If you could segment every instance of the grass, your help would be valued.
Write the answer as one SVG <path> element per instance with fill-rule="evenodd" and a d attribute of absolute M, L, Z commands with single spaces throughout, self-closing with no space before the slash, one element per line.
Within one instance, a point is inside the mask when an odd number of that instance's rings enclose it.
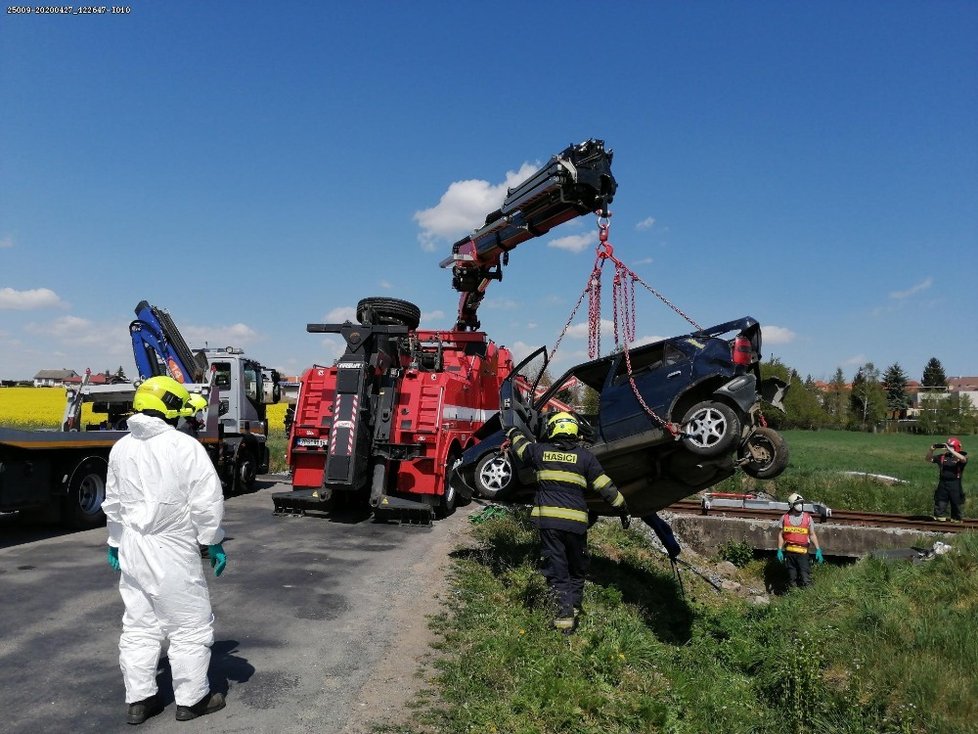
<path fill-rule="evenodd" d="M 452 596 L 432 621 L 442 654 L 433 665 L 431 689 L 418 701 L 412 722 L 389 731 L 547 734 L 605 732 L 772 734 L 799 730 L 835 734 L 965 734 L 978 718 L 978 643 L 972 627 L 978 617 L 978 535 L 958 536 L 954 552 L 916 564 L 867 558 L 849 566 L 816 566 L 814 587 L 771 598 L 768 606 L 751 606 L 739 598 L 722 596 L 693 574 L 684 573 L 683 596 L 666 559 L 651 550 L 639 533 L 622 531 L 614 523 L 601 523 L 591 532 L 592 571 L 585 593 L 586 614 L 577 634 L 567 639 L 548 627 L 554 612 L 544 580 L 536 570 L 537 539 L 522 510 L 486 522 L 473 530 L 477 546 L 454 553 Z M 833 507 L 921 514 L 929 513 L 937 471 L 923 459 L 929 444 L 947 437 L 791 431 L 784 433 L 792 451 L 789 469 L 775 481 L 759 482 L 740 475 L 717 487 L 728 491 L 763 490 L 782 498 L 795 491 Z M 752 560 L 740 572 L 749 585 L 761 588 L 773 561 Z M 844 475 L 847 471 L 896 477 L 906 485 Z M 742 548 L 729 547 L 726 554 L 740 560 Z"/>
<path fill-rule="evenodd" d="M 763 490 L 783 499 L 793 492 L 798 492 L 808 499 L 822 502 L 834 509 L 850 509 L 916 515 L 925 515 L 932 511 L 933 493 L 937 480 L 937 468 L 923 459 L 931 443 L 944 440 L 947 436 L 928 436 L 908 434 L 873 434 L 839 431 L 808 431 L 790 430 L 782 432 L 790 448 L 790 466 L 780 477 L 769 481 L 756 481 L 741 473 L 718 486 L 717 491 L 740 491 Z M 907 483 L 892 483 L 865 476 L 849 476 L 843 472 L 855 472 L 893 477 Z"/>
<path fill-rule="evenodd" d="M 476 547 L 455 552 L 452 596 L 433 621 L 442 654 L 434 665 L 433 689 L 419 701 L 412 722 L 389 731 L 418 732 L 622 733 L 637 732 L 763 734 L 802 730 L 833 734 L 961 733 L 972 731 L 978 708 L 978 646 L 971 628 L 978 612 L 978 536 L 962 537 L 953 553 L 919 564 L 895 564 L 869 559 L 847 567 L 817 567 L 815 587 L 794 591 L 763 607 L 749 607 L 741 600 L 722 597 L 693 575 L 684 574 L 684 598 L 666 562 L 637 535 L 609 523 L 597 525 L 591 534 L 592 578 L 585 591 L 586 614 L 577 635 L 567 638 L 548 628 L 553 611 L 543 579 L 536 571 L 536 536 L 522 511 L 475 527 Z"/>

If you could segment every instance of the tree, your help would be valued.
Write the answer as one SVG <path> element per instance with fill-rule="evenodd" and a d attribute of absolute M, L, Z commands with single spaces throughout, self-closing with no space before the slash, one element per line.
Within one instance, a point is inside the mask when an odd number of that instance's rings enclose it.
<path fill-rule="evenodd" d="M 795 370 L 789 368 L 776 357 L 772 357 L 769 361 L 761 364 L 762 378 L 777 377 L 789 383 L 790 387 L 784 399 L 785 413 L 773 409 L 763 411 L 770 427 L 777 429 L 790 428 L 816 429 L 829 425 L 829 419 L 821 404 L 813 381 L 810 377 L 803 381 Z"/>
<path fill-rule="evenodd" d="M 853 424 L 864 430 L 875 430 L 876 424 L 886 416 L 886 395 L 879 379 L 879 372 L 871 361 L 859 368 L 853 380 L 850 396 L 850 402 Z"/>
<path fill-rule="evenodd" d="M 891 418 L 901 418 L 906 417 L 906 411 L 911 403 L 907 390 L 908 377 L 897 362 L 886 369 L 882 379 L 882 385 L 886 395 L 886 405 Z"/>
<path fill-rule="evenodd" d="M 823 405 L 834 426 L 841 427 L 846 425 L 849 412 L 849 388 L 841 368 L 837 368 L 829 385 L 823 400 Z"/>
<path fill-rule="evenodd" d="M 930 435 L 940 435 L 967 434 L 974 433 L 978 422 L 978 416 L 968 396 L 957 393 L 952 393 L 945 397 L 926 397 L 921 400 L 920 407 L 920 415 L 917 420 L 917 426 L 921 432 Z"/>
<path fill-rule="evenodd" d="M 129 380 L 125 374 L 123 367 L 120 365 L 114 376 L 119 379 L 118 380 L 126 382 Z"/>
<path fill-rule="evenodd" d="M 947 378 L 941 362 L 936 358 L 932 357 L 927 363 L 924 369 L 922 379 L 922 386 L 930 388 L 941 388 L 943 389 L 947 387 Z"/>

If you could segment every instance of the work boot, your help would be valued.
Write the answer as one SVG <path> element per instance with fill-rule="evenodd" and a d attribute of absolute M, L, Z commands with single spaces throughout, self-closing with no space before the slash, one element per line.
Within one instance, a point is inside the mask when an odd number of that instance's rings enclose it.
<path fill-rule="evenodd" d="M 223 694 L 219 692 L 211 692 L 195 704 L 189 707 L 178 705 L 176 709 L 176 720 L 181 721 L 187 721 L 204 715 L 213 713 L 224 708 L 226 704 Z"/>
<path fill-rule="evenodd" d="M 142 724 L 149 718 L 162 712 L 163 706 L 156 693 L 148 698 L 129 704 L 128 708 L 127 723 L 134 725 Z"/>
<path fill-rule="evenodd" d="M 945 516 L 936 516 L 935 515 L 934 520 L 941 522 L 947 522 L 948 518 Z"/>

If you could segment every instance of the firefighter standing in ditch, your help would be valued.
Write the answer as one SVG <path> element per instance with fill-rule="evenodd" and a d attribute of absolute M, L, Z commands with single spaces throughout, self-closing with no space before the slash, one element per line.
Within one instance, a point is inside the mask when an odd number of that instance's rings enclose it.
<path fill-rule="evenodd" d="M 944 444 L 934 444 L 928 450 L 925 460 L 939 465 L 939 480 L 934 496 L 934 520 L 947 521 L 947 510 L 950 503 L 951 520 L 957 522 L 963 520 L 963 507 L 965 500 L 962 482 L 962 475 L 968 460 L 966 451 L 962 451 L 962 445 L 959 439 L 952 437 Z M 944 453 L 934 456 L 934 451 L 942 449 Z"/>
<path fill-rule="evenodd" d="M 579 424 L 574 415 L 560 411 L 548 419 L 547 426 L 547 442 L 536 443 L 518 428 L 508 429 L 507 436 L 518 459 L 535 468 L 538 487 L 531 516 L 540 533 L 543 573 L 556 597 L 558 611 L 552 625 L 567 635 L 575 630 L 582 603 L 585 578 L 589 563 L 587 547 L 588 513 L 585 490 L 593 490 L 618 511 L 626 528 L 630 522 L 624 498 L 590 451 L 579 444 Z"/>
<path fill-rule="evenodd" d="M 215 576 L 222 574 L 227 561 L 222 544 L 223 493 L 220 480 L 202 444 L 174 427 L 180 418 L 191 415 L 190 393 L 173 378 L 158 375 L 139 384 L 133 399 L 134 415 L 127 420 L 130 432 L 113 446 L 109 456 L 105 501 L 101 504 L 108 522 L 108 564 L 121 574 L 118 587 L 125 606 L 119 660 L 124 680 L 129 724 L 140 724 L 164 709 L 155 678 L 164 640 L 169 640 L 168 658 L 172 675 L 177 720 L 184 721 L 225 708 L 224 695 L 210 690 L 207 674 L 213 640 L 213 617 L 198 544 L 207 545 Z"/>
<path fill-rule="evenodd" d="M 810 570 L 809 549 L 814 545 L 816 562 L 825 563 L 815 530 L 812 516 L 804 510 L 804 499 L 799 493 L 792 493 L 788 499 L 790 510 L 782 516 L 778 543 L 777 560 L 786 564 L 789 577 L 789 585 L 804 587 L 810 584 Z"/>

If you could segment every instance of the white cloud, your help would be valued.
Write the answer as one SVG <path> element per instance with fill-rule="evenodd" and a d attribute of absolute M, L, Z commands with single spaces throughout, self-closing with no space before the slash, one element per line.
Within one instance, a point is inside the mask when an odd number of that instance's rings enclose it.
<path fill-rule="evenodd" d="M 352 306 L 341 306 L 333 309 L 326 314 L 324 318 L 324 323 L 343 323 L 350 320 L 353 323 L 357 323 L 356 308 Z"/>
<path fill-rule="evenodd" d="M 771 325 L 764 325 L 762 328 L 762 337 L 765 345 L 780 344 L 787 344 L 793 342 L 797 335 L 788 328 Z"/>
<path fill-rule="evenodd" d="M 577 253 L 582 251 L 590 246 L 596 246 L 598 241 L 598 233 L 594 231 L 590 232 L 562 237 L 548 242 L 548 247 L 566 250 Z"/>
<path fill-rule="evenodd" d="M 54 291 L 47 288 L 43 288 L 20 291 L 8 287 L 0 288 L 0 310 L 6 309 L 11 310 L 30 310 L 56 307 L 60 307 L 65 305 Z"/>
<path fill-rule="evenodd" d="M 435 310 L 427 311 L 423 312 L 421 328 L 433 328 L 429 325 L 445 320 L 446 314 L 443 310 Z"/>
<path fill-rule="evenodd" d="M 382 289 L 386 289 L 388 290 L 392 288 L 393 287 L 391 283 L 389 281 L 385 280 L 381 280 L 379 284 L 379 285 Z"/>
<path fill-rule="evenodd" d="M 13 248 L 14 244 L 13 240 L 10 236 L 6 236 L 0 239 L 0 249 L 4 249 Z"/>
<path fill-rule="evenodd" d="M 655 223 L 655 219 L 650 216 L 636 224 L 636 229 L 640 231 L 645 231 L 651 229 Z"/>
<path fill-rule="evenodd" d="M 867 363 L 868 360 L 864 354 L 857 354 L 846 359 L 841 363 L 845 366 L 861 366 Z"/>
<path fill-rule="evenodd" d="M 890 293 L 889 296 L 892 299 L 901 300 L 922 291 L 929 289 L 933 284 L 933 278 L 929 276 L 920 282 L 903 291 L 895 291 Z"/>
<path fill-rule="evenodd" d="M 567 337 L 580 339 L 587 338 L 590 332 L 590 328 L 588 322 L 584 322 L 568 326 L 566 333 Z M 613 337 L 614 329 L 614 323 L 609 319 L 600 319 L 600 334 L 602 338 Z"/>
<path fill-rule="evenodd" d="M 242 348 L 252 344 L 258 340 L 259 334 L 249 326 L 240 322 L 231 325 L 213 326 L 188 326 L 180 329 L 191 348 L 198 348 L 206 345 L 211 348 L 222 348 L 227 346 Z"/>
<path fill-rule="evenodd" d="M 474 179 L 452 182 L 435 207 L 415 212 L 413 218 L 421 228 L 418 238 L 423 250 L 430 252 L 437 250 L 439 241 L 456 239 L 483 225 L 487 214 L 499 208 L 504 200 L 508 189 L 523 181 L 537 170 L 538 166 L 525 162 L 518 171 L 508 171 L 503 183 L 493 184 L 484 180 Z"/>
<path fill-rule="evenodd" d="M 322 340 L 321 345 L 324 349 L 324 359 L 321 360 L 317 359 L 317 363 L 326 366 L 330 366 L 343 355 L 346 349 L 346 343 L 340 336 L 327 336 Z"/>
<path fill-rule="evenodd" d="M 652 264 L 654 262 L 653 258 L 647 257 L 634 261 L 635 266 Z"/>

